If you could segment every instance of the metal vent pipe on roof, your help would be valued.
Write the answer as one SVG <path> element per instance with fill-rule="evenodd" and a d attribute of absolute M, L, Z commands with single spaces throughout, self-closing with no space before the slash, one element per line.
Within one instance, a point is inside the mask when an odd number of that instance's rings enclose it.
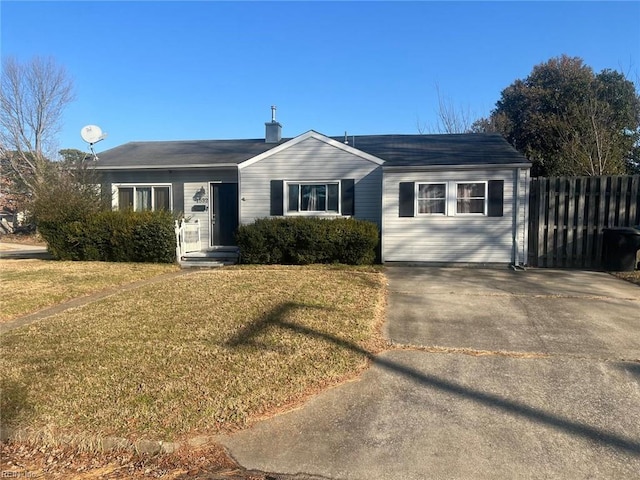
<path fill-rule="evenodd" d="M 276 121 L 276 106 L 272 104 L 271 108 L 272 116 L 271 122 L 265 122 L 265 143 L 279 143 L 282 137 L 281 133 L 282 125 Z"/>

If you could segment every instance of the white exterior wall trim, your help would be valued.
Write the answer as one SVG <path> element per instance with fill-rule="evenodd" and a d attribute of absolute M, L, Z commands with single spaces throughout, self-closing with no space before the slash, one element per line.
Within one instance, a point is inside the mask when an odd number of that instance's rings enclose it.
<path fill-rule="evenodd" d="M 379 165 L 381 165 L 385 162 L 381 159 L 350 146 L 332 139 L 312 130 L 307 132 L 265 152 L 243 162 L 237 166 L 240 170 L 293 146 L 310 138 L 313 138 L 339 149 Z"/>
<path fill-rule="evenodd" d="M 284 180 L 285 192 L 287 192 L 290 184 L 306 185 L 313 184 L 333 184 L 337 185 L 338 191 L 338 211 L 303 211 L 299 210 L 295 211 L 290 211 L 288 208 L 288 200 L 289 198 L 287 194 L 283 194 L 283 216 L 312 216 L 326 218 L 351 217 L 351 215 L 345 216 L 342 215 L 342 185 L 340 179 L 335 179 L 325 180 L 321 179 L 317 180 Z"/>
<path fill-rule="evenodd" d="M 383 171 L 396 172 L 416 172 L 439 171 L 457 171 L 470 170 L 477 171 L 480 169 L 498 169 L 521 168 L 530 168 L 530 164 L 515 163 L 513 164 L 493 164 L 471 165 L 438 165 L 410 166 L 388 165 L 383 165 Z"/>
<path fill-rule="evenodd" d="M 519 263 L 518 255 L 519 253 L 518 243 L 519 239 L 519 230 L 520 208 L 521 208 L 520 201 L 520 169 L 516 168 L 514 171 L 514 185 L 513 200 L 514 204 L 513 215 L 512 255 L 512 265 L 518 265 Z"/>
<path fill-rule="evenodd" d="M 380 261 L 383 266 L 385 262 L 385 243 L 386 238 L 385 231 L 386 217 L 388 196 L 385 191 L 384 172 L 383 170 L 382 174 L 381 189 L 381 201 L 380 224 Z"/>
<path fill-rule="evenodd" d="M 530 169 L 526 169 L 524 173 L 522 193 L 523 217 L 523 233 L 522 254 L 521 261 L 522 265 L 528 265 L 528 253 L 529 231 L 529 227 L 528 223 L 529 217 L 529 203 L 530 173 Z"/>

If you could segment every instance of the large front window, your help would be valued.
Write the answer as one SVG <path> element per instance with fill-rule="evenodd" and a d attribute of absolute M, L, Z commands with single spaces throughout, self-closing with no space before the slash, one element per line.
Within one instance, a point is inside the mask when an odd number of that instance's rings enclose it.
<path fill-rule="evenodd" d="M 131 209 L 135 211 L 154 210 L 171 210 L 170 193 L 170 186 L 122 185 L 117 187 L 117 209 L 122 210 Z"/>
<path fill-rule="evenodd" d="M 287 182 L 288 191 L 287 212 L 291 213 L 300 212 L 316 212 L 339 213 L 339 197 L 340 193 L 339 182 L 313 183 L 305 183 Z"/>

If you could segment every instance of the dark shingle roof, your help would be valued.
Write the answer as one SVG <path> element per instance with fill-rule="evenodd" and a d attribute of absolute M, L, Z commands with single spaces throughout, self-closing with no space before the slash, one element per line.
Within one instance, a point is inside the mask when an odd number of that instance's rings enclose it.
<path fill-rule="evenodd" d="M 203 140 L 131 142 L 98 154 L 98 166 L 102 168 L 127 166 L 131 168 L 138 166 L 171 166 L 182 165 L 186 166 L 195 165 L 220 165 L 237 164 L 262 153 L 278 145 L 265 143 L 265 139 L 243 139 L 241 140 Z"/>
<path fill-rule="evenodd" d="M 446 165 L 531 164 L 526 158 L 518 152 L 499 134 L 449 134 L 447 135 L 369 135 L 348 137 L 349 145 L 385 161 L 385 166 L 406 166 L 410 167 Z M 120 168 L 184 166 L 211 165 L 235 165 L 243 162 L 289 140 L 285 139 L 276 144 L 265 143 L 264 139 L 249 139 L 245 140 L 208 140 L 133 142 L 99 153 L 98 168 Z M 333 137 L 335 141 L 343 142 L 345 137 Z"/>
<path fill-rule="evenodd" d="M 500 134 L 441 134 L 439 135 L 385 135 L 357 136 L 348 138 L 350 145 L 365 152 L 385 160 L 385 166 L 475 165 L 498 164 L 525 164 L 530 165 L 530 161 L 517 151 Z"/>

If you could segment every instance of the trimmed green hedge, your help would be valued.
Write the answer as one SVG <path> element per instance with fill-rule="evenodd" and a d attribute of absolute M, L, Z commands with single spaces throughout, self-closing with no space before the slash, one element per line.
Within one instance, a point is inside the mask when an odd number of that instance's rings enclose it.
<path fill-rule="evenodd" d="M 82 220 L 62 221 L 55 219 L 39 220 L 38 225 L 39 232 L 46 241 L 50 252 L 56 259 L 65 260 L 171 263 L 175 261 L 176 244 L 173 215 L 166 211 L 146 211 L 142 212 L 124 211 L 101 211 Z"/>
<path fill-rule="evenodd" d="M 296 264 L 300 265 L 318 263 L 338 263 L 355 265 L 372 264 L 376 258 L 376 249 L 379 239 L 378 225 L 367 221 L 343 218 L 325 219 L 314 217 L 291 217 L 289 218 L 272 218 L 258 219 L 252 224 L 240 226 L 235 236 L 240 250 L 240 262 L 247 264 Z"/>

